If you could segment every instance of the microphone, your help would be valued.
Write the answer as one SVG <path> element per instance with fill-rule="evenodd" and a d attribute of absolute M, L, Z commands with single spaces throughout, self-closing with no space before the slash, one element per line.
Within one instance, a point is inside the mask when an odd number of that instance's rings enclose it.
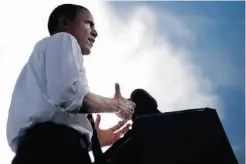
<path fill-rule="evenodd" d="M 158 113 L 162 113 L 157 109 L 158 107 L 157 101 L 148 93 L 148 92 L 143 89 L 136 89 L 131 93 L 130 98 L 136 105 L 136 108 L 134 110 L 133 119 L 142 115 Z"/>

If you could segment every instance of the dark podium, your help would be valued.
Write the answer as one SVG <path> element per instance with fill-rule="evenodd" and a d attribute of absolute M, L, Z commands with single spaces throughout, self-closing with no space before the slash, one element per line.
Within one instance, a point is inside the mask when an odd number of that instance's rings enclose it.
<path fill-rule="evenodd" d="M 133 121 L 132 129 L 122 138 L 120 139 L 104 153 L 108 164 L 126 164 L 130 163 L 137 164 L 237 164 L 237 161 L 215 109 L 205 108 L 201 108 L 199 109 L 192 109 L 180 111 L 164 113 L 155 113 L 142 115 Z"/>

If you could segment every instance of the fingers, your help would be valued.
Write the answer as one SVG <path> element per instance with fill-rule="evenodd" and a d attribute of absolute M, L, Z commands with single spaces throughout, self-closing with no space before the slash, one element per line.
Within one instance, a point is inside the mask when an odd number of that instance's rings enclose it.
<path fill-rule="evenodd" d="M 129 124 L 128 123 L 125 127 L 115 133 L 116 138 L 117 140 L 128 131 L 131 125 Z"/>
<path fill-rule="evenodd" d="M 119 103 L 120 102 L 119 110 L 120 108 L 119 112 L 115 113 L 116 115 L 125 121 L 127 121 L 131 119 L 133 114 L 134 114 L 134 110 L 136 106 L 137 105 L 133 102 L 129 100 L 122 98 L 124 99 L 120 99 Z"/>
<path fill-rule="evenodd" d="M 95 124 L 96 128 L 99 128 L 100 123 L 101 119 L 101 115 L 99 114 L 98 113 L 95 121 Z"/>
<path fill-rule="evenodd" d="M 124 121 L 119 121 L 118 124 L 110 128 L 111 131 L 114 132 L 120 129 L 125 123 Z"/>
<path fill-rule="evenodd" d="M 120 90 L 120 86 L 119 83 L 116 83 L 115 86 L 115 96 L 113 97 L 118 98 L 122 97 L 121 96 Z"/>
<path fill-rule="evenodd" d="M 132 112 L 130 113 L 122 111 L 124 112 L 120 113 L 116 113 L 116 115 L 120 118 L 125 122 L 126 122 L 132 118 Z"/>
<path fill-rule="evenodd" d="M 123 128 L 121 130 L 121 135 L 125 134 L 129 129 L 131 125 L 132 124 L 128 124 Z"/>
<path fill-rule="evenodd" d="M 132 113 L 129 113 L 128 111 L 126 112 L 125 112 L 120 116 L 123 120 L 124 121 L 126 122 L 130 120 L 132 116 Z"/>

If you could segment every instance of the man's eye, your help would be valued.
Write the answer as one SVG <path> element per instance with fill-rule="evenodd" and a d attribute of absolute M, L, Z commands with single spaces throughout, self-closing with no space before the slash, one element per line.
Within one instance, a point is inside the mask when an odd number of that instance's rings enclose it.
<path fill-rule="evenodd" d="M 89 24 L 90 27 L 94 27 L 94 23 L 90 21 L 88 21 L 87 24 Z"/>

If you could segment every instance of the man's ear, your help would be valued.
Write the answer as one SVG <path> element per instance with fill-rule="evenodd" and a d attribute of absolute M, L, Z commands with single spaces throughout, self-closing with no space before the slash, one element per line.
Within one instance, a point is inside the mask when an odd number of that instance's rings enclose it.
<path fill-rule="evenodd" d="M 63 30 L 67 30 L 68 28 L 68 20 L 63 16 L 61 16 L 58 20 L 59 27 L 63 29 Z"/>

